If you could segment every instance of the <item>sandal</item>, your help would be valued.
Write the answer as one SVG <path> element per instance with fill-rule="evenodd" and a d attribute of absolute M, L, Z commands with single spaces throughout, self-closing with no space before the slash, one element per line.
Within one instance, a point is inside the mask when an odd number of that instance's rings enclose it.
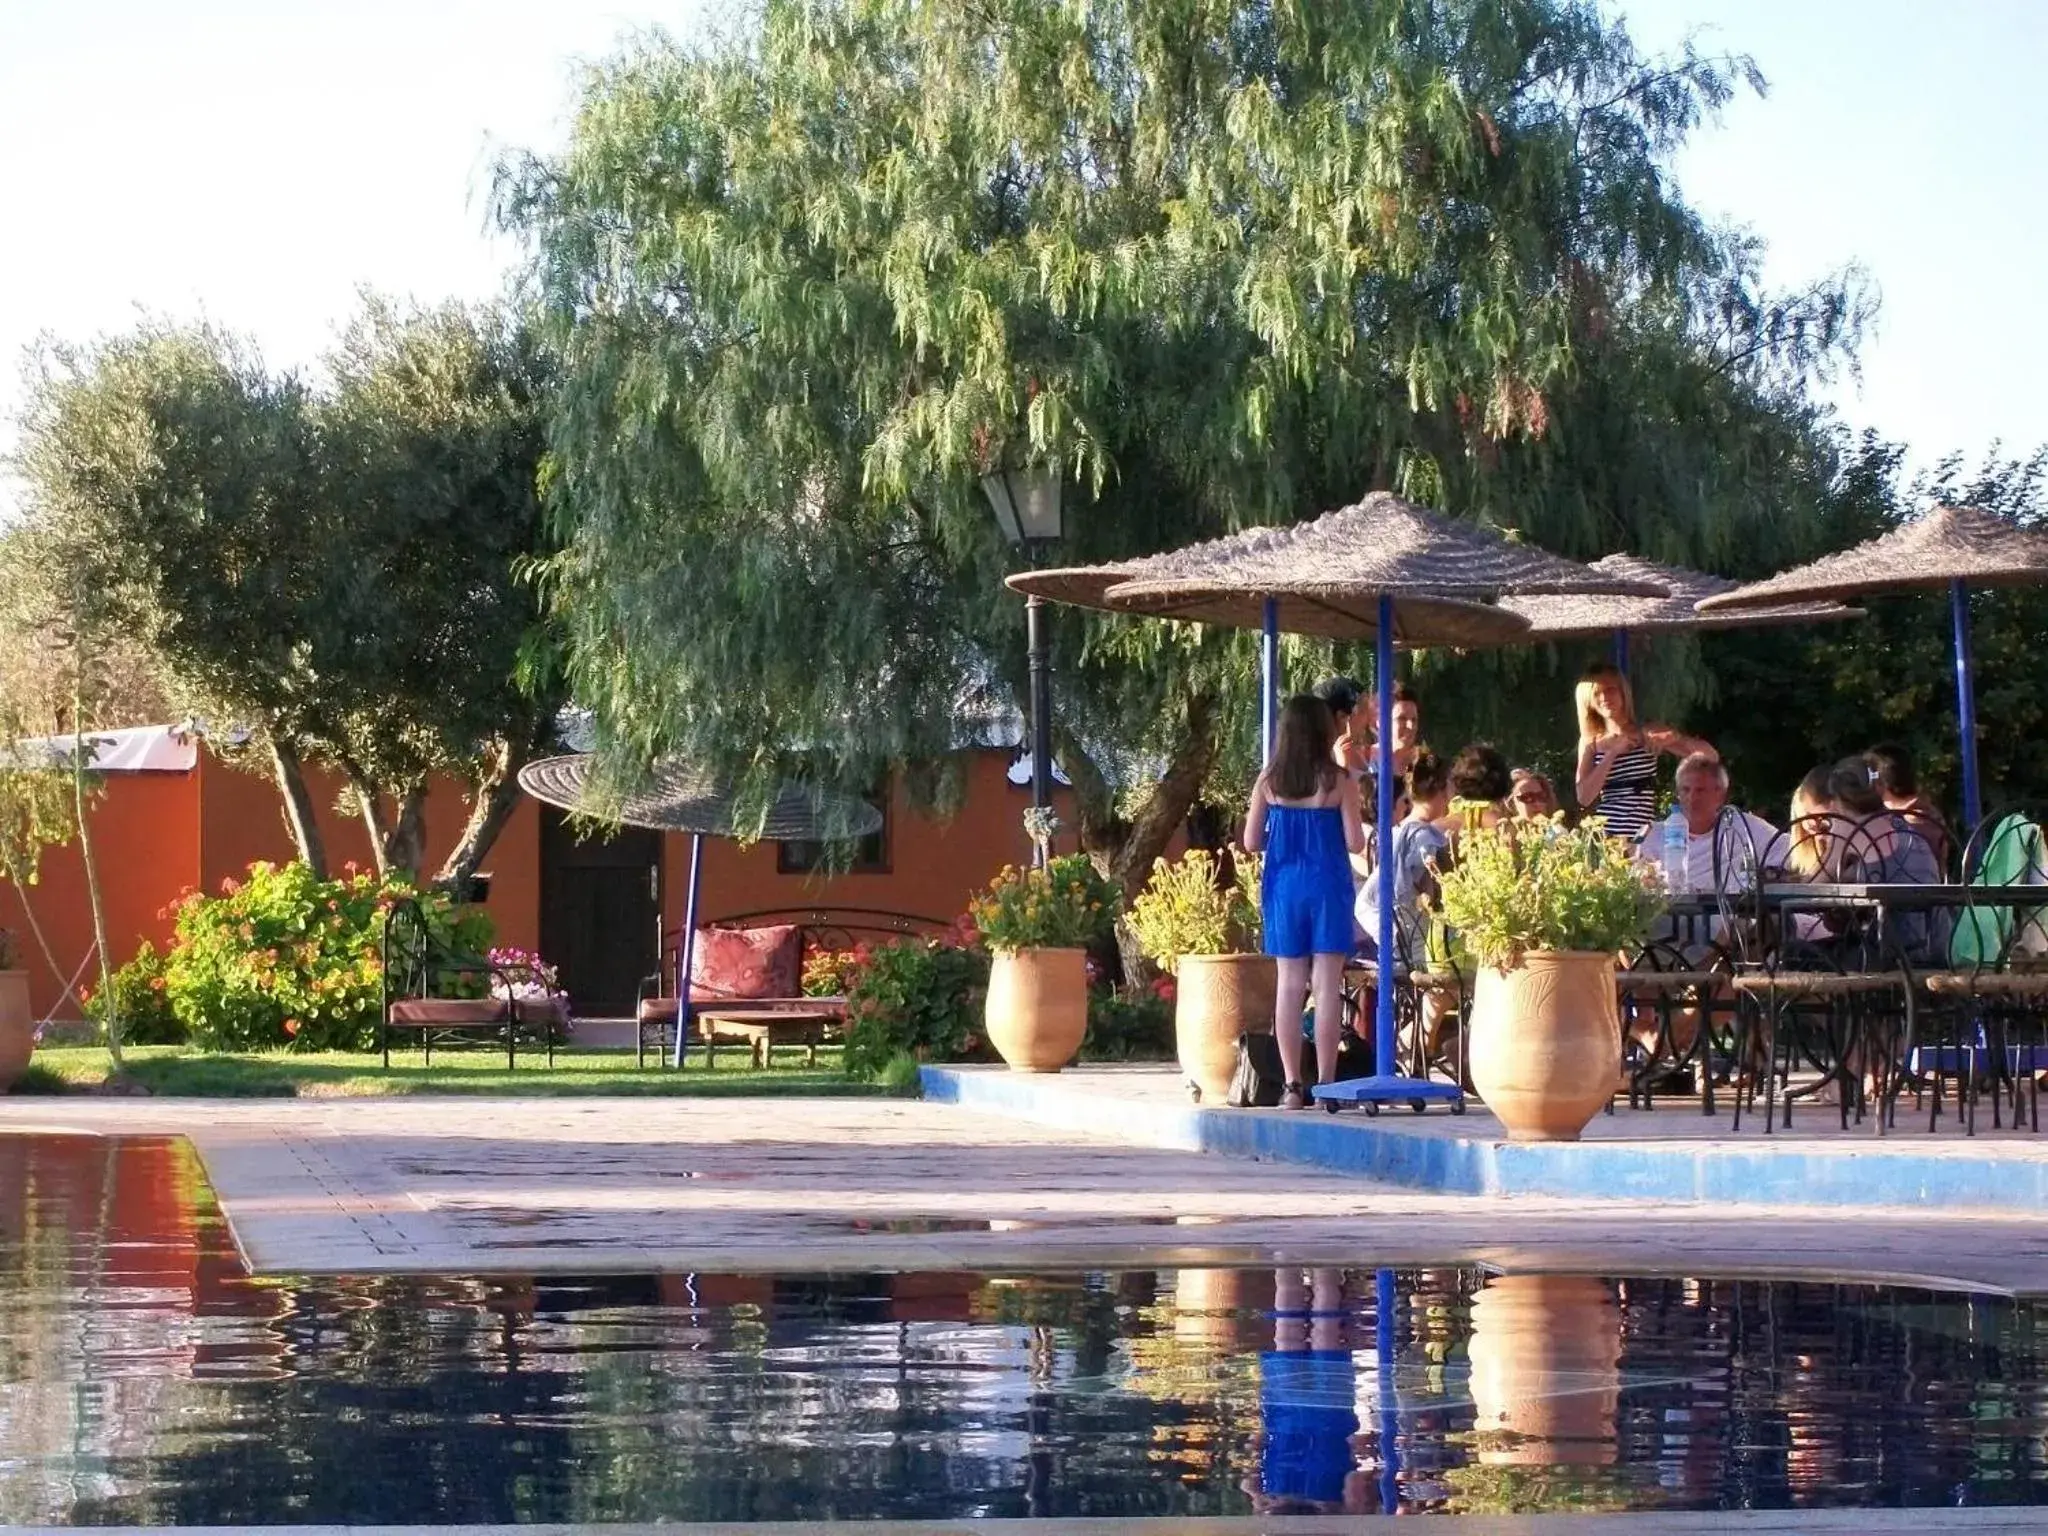
<path fill-rule="evenodd" d="M 1307 1100 L 1303 1085 L 1299 1082 L 1286 1083 L 1278 1106 L 1285 1110 L 1300 1110 L 1305 1108 Z"/>

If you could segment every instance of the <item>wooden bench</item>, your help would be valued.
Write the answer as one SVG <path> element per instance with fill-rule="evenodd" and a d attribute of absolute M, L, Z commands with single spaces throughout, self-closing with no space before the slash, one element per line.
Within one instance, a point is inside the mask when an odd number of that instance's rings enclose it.
<path fill-rule="evenodd" d="M 695 1037 L 705 1046 L 707 1063 L 713 1065 L 718 1045 L 744 1043 L 750 1047 L 755 1068 L 765 1067 L 775 1045 L 800 1045 L 806 1048 L 806 1064 L 815 1066 L 817 1047 L 835 1037 L 845 1018 L 846 999 L 838 995 L 737 999 L 693 989 L 691 1003 Z M 768 909 L 729 916 L 705 926 L 722 928 L 797 927 L 801 954 L 819 949 L 849 950 L 861 943 L 887 942 L 943 933 L 949 925 L 936 919 L 874 909 L 837 907 Z M 680 961 L 679 929 L 664 936 L 668 961 L 667 974 L 644 981 L 637 1007 L 637 1063 L 643 1066 L 650 1044 L 665 1060 L 673 1045 L 679 1005 L 676 984 Z"/>
<path fill-rule="evenodd" d="M 429 1065 L 433 1048 L 505 1047 L 507 1069 L 515 1068 L 519 1041 L 545 1044 L 548 1065 L 569 1022 L 563 1000 L 520 996 L 512 976 L 486 959 L 455 952 L 436 942 L 419 902 L 407 899 L 396 902 L 388 913 L 381 943 L 382 974 L 378 1050 L 387 1069 L 393 1035 L 410 1036 L 421 1046 Z M 466 991 L 482 988 L 480 995 L 454 996 L 445 994 L 458 987 Z"/>

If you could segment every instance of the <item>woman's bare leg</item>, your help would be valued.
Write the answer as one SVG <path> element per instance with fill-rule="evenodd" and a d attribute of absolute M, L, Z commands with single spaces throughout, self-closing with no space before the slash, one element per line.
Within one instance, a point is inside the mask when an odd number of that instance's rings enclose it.
<path fill-rule="evenodd" d="M 1310 980 L 1311 963 L 1308 958 L 1282 958 L 1276 960 L 1277 981 L 1274 1020 L 1275 1036 L 1288 1084 L 1302 1083 L 1302 1011 Z"/>

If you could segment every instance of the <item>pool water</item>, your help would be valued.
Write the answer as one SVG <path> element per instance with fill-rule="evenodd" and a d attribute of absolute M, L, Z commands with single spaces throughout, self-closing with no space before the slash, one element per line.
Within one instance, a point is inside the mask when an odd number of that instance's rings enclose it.
<path fill-rule="evenodd" d="M 1041 1275 L 938 1273 L 821 1278 L 684 1275 L 301 1280 L 248 1277 L 187 1147 L 168 1140 L 0 1136 L 0 1522 L 53 1524 L 426 1523 L 1676 1508 L 2048 1502 L 2048 1315 L 2038 1304 L 1869 1286 L 1732 1280 L 1497 1276 L 1467 1268 L 1135 1271 Z"/>

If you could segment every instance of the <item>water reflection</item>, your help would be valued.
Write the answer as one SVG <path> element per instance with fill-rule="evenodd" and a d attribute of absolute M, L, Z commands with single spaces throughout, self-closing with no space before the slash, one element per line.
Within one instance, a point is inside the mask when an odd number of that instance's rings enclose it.
<path fill-rule="evenodd" d="M 1486 1275 L 1465 1269 L 1196 1269 L 1080 1275 L 462 1277 L 356 1282 L 254 1281 L 243 1272 L 189 1152 L 174 1142 L 0 1136 L 0 1521 L 11 1523 L 460 1522 L 1188 1514 L 2031 1502 L 2043 1499 L 2048 1347 L 2038 1306 L 1864 1286 Z"/>

